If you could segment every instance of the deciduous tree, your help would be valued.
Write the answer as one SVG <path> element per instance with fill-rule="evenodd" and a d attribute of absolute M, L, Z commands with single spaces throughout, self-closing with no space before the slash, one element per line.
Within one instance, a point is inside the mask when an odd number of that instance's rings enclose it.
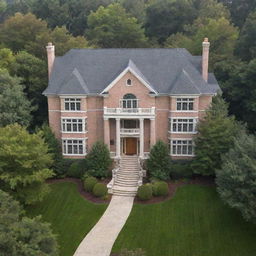
<path fill-rule="evenodd" d="M 41 219 L 38 217 L 31 219 L 23 216 L 23 212 L 20 206 L 17 201 L 13 200 L 11 196 L 4 192 L 0 190 L 0 252 L 1 256 L 25 256 L 30 255 L 53 256 L 58 256 L 58 247 L 55 234 L 53 235 L 49 224 L 41 222 Z"/>
<path fill-rule="evenodd" d="M 125 10 L 120 4 L 116 3 L 117 4 L 112 4 L 105 8 L 101 6 L 96 12 L 92 12 L 88 17 L 88 30 L 86 34 L 91 41 L 95 44 L 100 47 L 107 48 L 118 48 L 141 47 L 145 47 L 147 44 L 147 40 L 144 34 L 144 30 L 140 27 L 142 26 L 137 22 L 137 19 L 128 15 Z"/>
<path fill-rule="evenodd" d="M 0 180 L 3 189 L 7 191 L 20 201 L 26 204 L 31 204 L 41 200 L 48 193 L 49 189 L 48 185 L 44 181 L 53 176 L 53 171 L 48 168 L 52 165 L 52 156 L 48 153 L 48 149 L 47 145 L 42 138 L 40 134 L 29 134 L 26 129 L 17 124 L 15 124 L 0 128 Z"/>

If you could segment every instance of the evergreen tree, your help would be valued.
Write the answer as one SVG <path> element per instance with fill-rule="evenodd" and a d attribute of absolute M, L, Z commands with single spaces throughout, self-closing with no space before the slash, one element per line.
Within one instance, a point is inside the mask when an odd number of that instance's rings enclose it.
<path fill-rule="evenodd" d="M 92 148 L 87 157 L 87 162 L 89 170 L 88 173 L 93 176 L 99 178 L 108 176 L 108 172 L 112 161 L 110 157 L 110 153 L 108 147 L 103 142 L 99 141 L 92 146 Z"/>
<path fill-rule="evenodd" d="M 23 87 L 20 83 L 20 81 L 18 78 L 10 76 L 7 70 L 0 70 L 0 127 L 15 123 L 18 123 L 26 126 L 30 124 L 31 118 L 30 112 L 34 109 L 31 105 L 29 101 L 26 97 L 23 91 Z"/>
<path fill-rule="evenodd" d="M 11 196 L 4 192 L 0 190 L 0 256 L 26 256 L 30 255 L 51 256 L 58 256 L 58 247 L 55 234 L 54 236 L 51 230 L 49 224 L 41 222 L 41 219 L 38 217 L 32 219 L 22 216 L 23 212 L 20 206 L 17 201 L 13 200 Z"/>
<path fill-rule="evenodd" d="M 31 204 L 41 200 L 48 193 L 49 189 L 48 185 L 44 181 L 53 176 L 53 171 L 48 168 L 52 165 L 52 157 L 48 152 L 48 148 L 40 134 L 29 134 L 26 129 L 16 124 L 0 128 L 0 180 L 1 188 L 13 195 L 16 198 L 23 203 L 27 204 Z"/>
<path fill-rule="evenodd" d="M 228 116 L 228 106 L 225 102 L 220 96 L 215 96 L 213 100 L 211 107 L 207 110 L 204 119 L 199 121 L 197 128 L 198 134 L 195 138 L 194 142 L 195 144 L 195 152 L 196 156 L 192 163 L 192 167 L 195 173 L 206 175 L 214 175 L 216 170 L 221 168 L 221 156 L 227 152 L 233 145 L 234 137 L 236 134 L 240 127 L 236 122 L 233 116 Z"/>
<path fill-rule="evenodd" d="M 159 140 L 160 141 L 157 141 L 155 145 L 151 148 L 149 158 L 146 162 L 146 166 L 150 176 L 157 179 L 164 180 L 168 180 L 170 176 L 171 159 L 170 158 L 168 147 L 165 143 Z"/>
<path fill-rule="evenodd" d="M 242 214 L 245 219 L 252 222 L 256 223 L 256 137 L 253 135 L 247 135 L 245 131 L 243 130 L 239 132 L 239 136 L 236 137 L 234 141 L 234 145 L 227 154 L 224 155 L 222 159 L 223 165 L 222 163 L 221 169 L 216 172 L 216 182 L 218 187 L 217 189 L 222 199 L 231 207 L 239 210 Z"/>

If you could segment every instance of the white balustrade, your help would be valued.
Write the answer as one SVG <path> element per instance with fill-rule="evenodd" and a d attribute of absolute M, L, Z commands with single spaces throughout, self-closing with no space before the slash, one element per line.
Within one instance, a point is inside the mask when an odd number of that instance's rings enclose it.
<path fill-rule="evenodd" d="M 132 115 L 136 114 L 143 115 L 155 115 L 155 109 L 154 107 L 150 108 L 110 108 L 104 107 L 104 115 L 117 115 L 121 114 L 126 115 Z"/>

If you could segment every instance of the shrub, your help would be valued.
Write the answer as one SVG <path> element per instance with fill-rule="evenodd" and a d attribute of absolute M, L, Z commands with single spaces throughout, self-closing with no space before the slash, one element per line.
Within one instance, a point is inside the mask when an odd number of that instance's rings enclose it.
<path fill-rule="evenodd" d="M 101 183 L 98 183 L 94 185 L 93 190 L 93 194 L 97 197 L 104 197 L 107 193 L 107 186 L 105 184 Z"/>
<path fill-rule="evenodd" d="M 86 171 L 87 167 L 87 163 L 86 159 L 82 159 L 84 160 L 76 160 L 72 163 L 68 169 L 67 176 L 75 178 L 82 178 L 84 175 Z"/>
<path fill-rule="evenodd" d="M 146 166 L 148 170 L 151 177 L 156 178 L 162 180 L 168 180 L 170 171 L 171 164 L 168 147 L 167 146 L 164 142 L 160 141 L 158 141 L 151 149 L 150 153 L 149 158 L 146 163 Z"/>
<path fill-rule="evenodd" d="M 172 167 L 171 168 L 170 175 L 172 179 L 190 178 L 193 176 L 193 171 L 191 167 L 191 161 L 184 161 L 181 160 L 177 161 L 173 161 Z"/>
<path fill-rule="evenodd" d="M 108 147 L 102 142 L 96 142 L 93 146 L 87 157 L 89 170 L 89 174 L 93 176 L 98 178 L 107 177 L 108 175 L 108 171 L 112 162 L 111 158 L 110 157 L 110 153 Z"/>
<path fill-rule="evenodd" d="M 89 177 L 85 179 L 84 183 L 84 187 L 85 191 L 90 192 L 92 192 L 94 187 L 97 182 L 97 179 L 94 177 Z"/>
<path fill-rule="evenodd" d="M 145 184 L 141 186 L 140 186 L 137 193 L 139 199 L 145 201 L 143 200 L 148 200 L 152 198 L 152 185 L 150 184 Z"/>
<path fill-rule="evenodd" d="M 162 181 L 158 181 L 152 184 L 152 191 L 154 196 L 167 196 L 169 192 L 168 184 L 166 182 Z"/>
<path fill-rule="evenodd" d="M 158 196 L 167 196 L 169 192 L 168 184 L 165 182 L 158 182 L 157 193 L 158 191 Z"/>

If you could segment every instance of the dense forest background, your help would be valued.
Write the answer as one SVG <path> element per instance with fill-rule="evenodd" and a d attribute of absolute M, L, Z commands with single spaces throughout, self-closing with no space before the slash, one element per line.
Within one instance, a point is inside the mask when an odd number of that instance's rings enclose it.
<path fill-rule="evenodd" d="M 72 48 L 77 48 L 162 47 L 179 47 L 186 48 L 194 55 L 201 55 L 201 43 L 204 37 L 208 37 L 211 43 L 210 54 L 210 70 L 214 71 L 223 91 L 223 96 L 229 104 L 229 114 L 234 114 L 237 119 L 247 123 L 248 127 L 253 133 L 256 129 L 256 0 L 250 0 L 143 0 L 4 0 L 0 0 L 0 107 L 1 111 L 0 120 L 0 127 L 15 122 L 28 126 L 32 129 L 47 121 L 47 107 L 46 98 L 40 94 L 47 87 L 47 70 L 45 46 L 51 40 L 56 46 L 56 55 L 62 55 Z"/>

